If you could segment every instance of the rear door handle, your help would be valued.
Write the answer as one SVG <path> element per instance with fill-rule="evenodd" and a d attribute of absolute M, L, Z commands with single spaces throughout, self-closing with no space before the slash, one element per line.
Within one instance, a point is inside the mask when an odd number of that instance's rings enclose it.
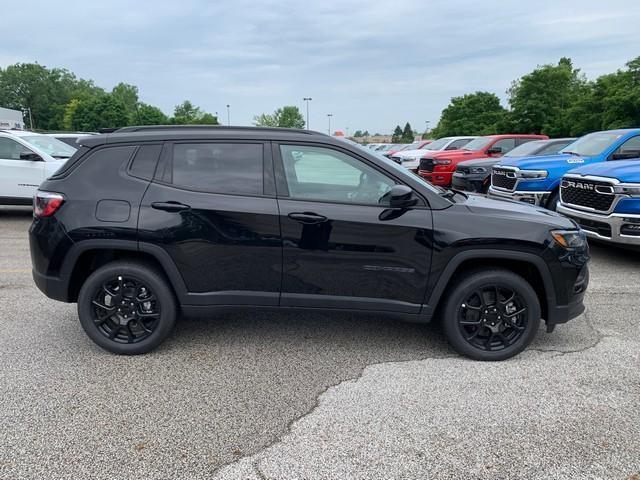
<path fill-rule="evenodd" d="M 178 212 L 188 210 L 192 207 L 178 202 L 172 201 L 166 202 L 152 202 L 151 207 L 157 210 L 161 210 L 169 212 Z"/>
<path fill-rule="evenodd" d="M 328 218 L 324 216 L 309 212 L 294 212 L 289 214 L 288 213 L 288 217 L 293 220 L 297 221 L 304 224 L 317 224 L 327 222 Z"/>

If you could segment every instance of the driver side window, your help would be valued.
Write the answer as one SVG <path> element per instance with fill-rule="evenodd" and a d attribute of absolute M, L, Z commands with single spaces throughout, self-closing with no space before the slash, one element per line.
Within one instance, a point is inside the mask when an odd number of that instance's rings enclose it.
<path fill-rule="evenodd" d="M 10 138 L 0 137 L 0 159 L 5 160 L 22 160 L 21 155 L 26 154 L 34 154 L 29 149 L 21 144 Z"/>
<path fill-rule="evenodd" d="M 388 199 L 381 199 L 395 184 L 393 180 L 358 159 L 334 150 L 322 147 L 287 145 L 281 145 L 280 148 L 289 194 L 292 199 L 309 200 L 343 203 L 382 205 L 388 204 Z"/>

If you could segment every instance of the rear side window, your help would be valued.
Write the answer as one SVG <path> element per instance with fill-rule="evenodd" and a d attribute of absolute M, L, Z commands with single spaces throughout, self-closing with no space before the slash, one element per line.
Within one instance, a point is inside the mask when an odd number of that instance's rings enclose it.
<path fill-rule="evenodd" d="M 143 145 L 138 150 L 129 170 L 130 174 L 137 177 L 150 180 L 152 179 L 155 172 L 156 167 L 159 155 L 163 146 L 159 145 Z"/>
<path fill-rule="evenodd" d="M 168 181 L 176 186 L 188 189 L 213 193 L 232 194 L 263 195 L 263 144 L 192 143 L 190 144 L 174 144 L 169 178 L 165 175 L 164 180 Z"/>

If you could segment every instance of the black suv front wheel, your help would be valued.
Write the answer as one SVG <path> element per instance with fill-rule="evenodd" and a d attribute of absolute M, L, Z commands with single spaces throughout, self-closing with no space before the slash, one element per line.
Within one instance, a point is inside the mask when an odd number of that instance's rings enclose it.
<path fill-rule="evenodd" d="M 522 277 L 508 270 L 493 269 L 468 273 L 458 277 L 456 283 L 445 302 L 442 321 L 446 336 L 453 348 L 459 353 L 477 360 L 492 361 L 503 360 L 518 354 L 530 344 L 539 329 L 541 312 L 539 300 L 532 286 Z"/>
<path fill-rule="evenodd" d="M 175 297 L 163 275 L 151 265 L 121 261 L 115 261 L 100 268 L 89 276 L 80 290 L 78 300 L 78 312 L 81 325 L 89 337 L 101 347 L 113 353 L 129 355 L 146 353 L 159 345 L 169 334 L 175 325 L 177 314 Z"/>

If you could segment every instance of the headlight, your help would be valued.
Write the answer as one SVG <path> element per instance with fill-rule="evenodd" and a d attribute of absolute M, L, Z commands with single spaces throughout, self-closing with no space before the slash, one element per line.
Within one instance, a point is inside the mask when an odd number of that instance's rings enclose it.
<path fill-rule="evenodd" d="M 582 230 L 555 230 L 550 232 L 552 236 L 557 243 L 563 247 L 568 249 L 581 248 L 585 246 L 587 242 L 586 236 Z"/>
<path fill-rule="evenodd" d="M 613 187 L 614 193 L 619 194 L 623 194 L 628 195 L 632 197 L 640 197 L 640 184 L 620 184 Z"/>
<path fill-rule="evenodd" d="M 471 167 L 470 169 L 470 173 L 473 174 L 479 174 L 486 173 L 487 171 L 487 169 L 483 167 Z"/>
<path fill-rule="evenodd" d="M 435 165 L 449 165 L 451 164 L 451 160 L 449 159 L 435 159 L 431 162 Z"/>
<path fill-rule="evenodd" d="M 543 179 L 547 178 L 548 174 L 549 173 L 545 170 L 520 170 L 517 174 L 520 178 L 527 179 Z"/>

